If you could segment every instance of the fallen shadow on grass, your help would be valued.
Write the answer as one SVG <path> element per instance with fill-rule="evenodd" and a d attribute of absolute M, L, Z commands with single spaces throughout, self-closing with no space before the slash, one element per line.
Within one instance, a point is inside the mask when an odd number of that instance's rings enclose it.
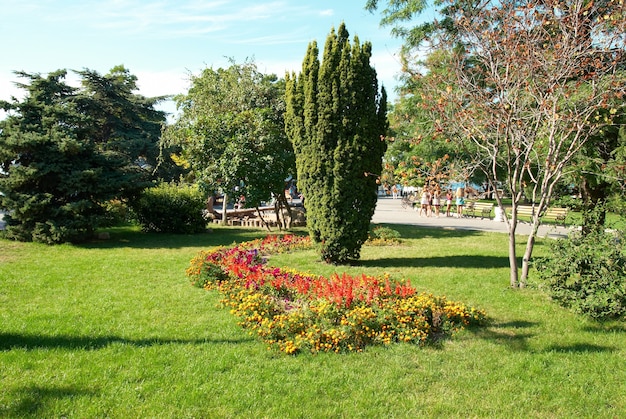
<path fill-rule="evenodd" d="M 573 354 L 580 353 L 595 353 L 612 352 L 616 351 L 616 348 L 608 346 L 599 345 L 584 343 L 575 343 L 577 344 L 561 345 L 553 345 L 547 348 L 546 348 L 545 352 L 552 352 Z"/>
<path fill-rule="evenodd" d="M 609 321 L 607 322 L 600 322 L 593 326 L 587 326 L 583 328 L 583 330 L 594 333 L 606 333 L 610 334 L 621 333 L 626 333 L 626 324 L 618 321 Z"/>
<path fill-rule="evenodd" d="M 535 333 L 529 333 L 527 329 L 535 328 L 539 323 L 525 321 L 510 321 L 512 322 L 492 323 L 487 327 L 472 327 L 468 329 L 478 337 L 489 341 L 499 345 L 503 345 L 514 351 L 536 352 L 536 349 L 529 348 L 528 340 L 534 337 Z M 617 348 L 606 346 L 586 343 L 562 344 L 551 345 L 540 351 L 549 353 L 551 352 L 569 354 L 615 352 Z"/>
<path fill-rule="evenodd" d="M 230 246 L 236 242 L 248 241 L 264 237 L 270 234 L 279 232 L 275 229 L 269 233 L 267 230 L 226 227 L 218 227 L 202 233 L 190 234 L 156 233 L 138 231 L 131 228 L 121 227 L 105 229 L 101 233 L 108 234 L 107 238 L 100 239 L 96 238 L 86 242 L 76 244 L 77 247 L 92 249 L 176 249 L 189 247 L 194 248 L 209 248 L 217 246 Z M 303 234 L 299 232 L 295 234 Z"/>
<path fill-rule="evenodd" d="M 77 397 L 94 395 L 96 392 L 75 387 L 52 387 L 50 388 L 38 386 L 32 386 L 13 391 L 12 402 L 6 406 L 0 407 L 0 417 L 37 417 L 47 409 L 48 405 L 53 404 L 55 400 L 68 399 L 73 399 Z"/>
<path fill-rule="evenodd" d="M 537 323 L 525 321 L 511 321 L 513 322 L 496 323 L 492 323 L 485 327 L 473 327 L 468 329 L 478 337 L 499 345 L 503 345 L 512 350 L 519 351 L 526 351 L 529 349 L 528 340 L 536 335 L 525 330 L 537 326 Z"/>
<path fill-rule="evenodd" d="M 156 346 L 178 344 L 182 345 L 191 344 L 237 344 L 254 340 L 252 337 L 240 339 L 167 339 L 162 338 L 140 339 L 134 339 L 112 336 L 95 337 L 79 336 L 51 336 L 5 333 L 0 333 L 0 351 L 5 351 L 17 349 L 31 350 L 44 349 L 90 350 L 95 350 L 104 348 L 113 344 L 119 344 L 142 347 Z"/>
<path fill-rule="evenodd" d="M 452 238 L 458 238 L 484 234 L 481 230 L 461 227 L 457 228 L 433 226 L 419 226 L 407 224 L 372 223 L 371 228 L 378 226 L 386 227 L 399 232 L 402 239 L 407 239 Z"/>
<path fill-rule="evenodd" d="M 473 255 L 453 255 L 444 257 L 430 257 L 420 258 L 419 256 L 402 258 L 390 258 L 371 260 L 360 260 L 355 263 L 357 266 L 390 268 L 393 267 L 411 267 L 415 268 L 430 267 L 475 268 L 492 269 L 509 267 L 508 257 L 487 256 Z"/>

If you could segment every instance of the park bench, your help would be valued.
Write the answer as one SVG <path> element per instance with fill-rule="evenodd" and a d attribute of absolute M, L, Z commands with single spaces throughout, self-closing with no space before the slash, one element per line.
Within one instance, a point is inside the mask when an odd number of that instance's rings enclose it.
<path fill-rule="evenodd" d="M 469 201 L 466 206 L 465 211 L 464 209 L 464 214 L 468 216 L 477 217 L 480 215 L 481 219 L 486 218 L 491 219 L 491 214 L 494 204 L 492 203 L 488 203 L 473 201 Z"/>
<path fill-rule="evenodd" d="M 565 222 L 568 212 L 568 208 L 554 207 L 550 207 L 539 217 L 543 220 L 552 221 L 559 225 L 565 226 Z M 533 216 L 536 210 L 533 206 L 523 205 L 517 206 L 517 211 L 518 217 L 523 216 L 521 217 L 532 219 Z"/>
<path fill-rule="evenodd" d="M 566 226 L 565 222 L 568 212 L 568 208 L 554 207 L 550 207 L 552 208 L 548 208 L 542 216 L 542 219 L 553 221 L 558 225 Z"/>

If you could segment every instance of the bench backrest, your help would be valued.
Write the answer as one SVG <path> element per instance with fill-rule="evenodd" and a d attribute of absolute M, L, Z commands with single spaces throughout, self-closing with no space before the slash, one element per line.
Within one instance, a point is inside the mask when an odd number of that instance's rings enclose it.
<path fill-rule="evenodd" d="M 563 221 L 568 213 L 568 208 L 556 207 L 551 207 L 547 209 L 541 214 L 541 218 L 554 219 L 558 221 L 560 220 Z M 532 217 L 537 209 L 531 206 L 521 205 L 517 207 L 517 214 L 523 216 Z"/>
<path fill-rule="evenodd" d="M 490 203 L 478 202 L 471 201 L 467 203 L 467 209 L 484 210 L 493 208 L 494 203 Z"/>
<path fill-rule="evenodd" d="M 556 207 L 554 208 L 549 208 L 546 210 L 545 215 L 549 215 L 547 214 L 554 215 L 566 215 L 568 212 L 568 208 L 564 208 Z"/>

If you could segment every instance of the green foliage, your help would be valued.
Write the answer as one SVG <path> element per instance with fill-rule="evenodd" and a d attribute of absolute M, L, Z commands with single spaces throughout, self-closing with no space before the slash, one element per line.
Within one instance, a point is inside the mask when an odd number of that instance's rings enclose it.
<path fill-rule="evenodd" d="M 285 110 L 284 93 L 284 81 L 277 79 L 275 75 L 263 75 L 252 61 L 241 64 L 233 64 L 225 69 L 206 68 L 200 75 L 191 77 L 192 84 L 188 94 L 177 97 L 178 107 L 182 112 L 178 120 L 166 129 L 163 139 L 163 146 L 181 146 L 183 156 L 190 165 L 197 181 L 208 193 L 220 190 L 228 196 L 235 187 L 239 188 L 238 194 L 244 194 L 248 206 L 257 206 L 263 201 L 269 201 L 272 194 L 279 195 L 284 191 L 284 180 L 295 172 L 295 160 L 291 145 L 284 131 L 283 115 Z"/>
<path fill-rule="evenodd" d="M 5 218 L 7 222 L 6 234 L 8 238 L 24 241 L 37 241 L 51 244 L 69 241 L 80 241 L 89 236 L 97 224 L 97 218 L 102 212 L 95 197 L 113 198 L 107 176 L 113 162 L 104 155 L 99 154 L 92 143 L 73 127 L 85 124 L 85 118 L 76 109 L 73 89 L 64 83 L 66 71 L 58 71 L 45 78 L 38 75 L 18 74 L 30 80 L 30 84 L 20 85 L 29 93 L 23 101 L 5 105 L 11 112 L 6 120 L 0 122 L 0 145 L 3 173 L 0 178 L 0 206 L 9 211 Z"/>
<path fill-rule="evenodd" d="M 102 220 L 102 226 L 110 227 L 115 226 L 120 226 L 125 224 L 131 221 L 131 216 L 129 208 L 126 202 L 118 200 L 112 200 L 107 202 L 103 205 L 105 210 L 105 215 Z"/>
<path fill-rule="evenodd" d="M 89 124 L 84 127 L 90 137 L 102 151 L 117 155 L 124 163 L 126 172 L 138 172 L 144 180 L 153 177 L 167 181 L 178 179 L 185 172 L 170 159 L 170 153 L 178 149 L 172 148 L 160 150 L 159 143 L 162 127 L 165 121 L 165 113 L 154 108 L 165 97 L 147 98 L 137 93 L 137 77 L 133 75 L 123 66 L 115 66 L 106 76 L 87 69 L 76 73 L 82 78 L 82 87 L 77 96 L 78 109 L 89 117 Z"/>
<path fill-rule="evenodd" d="M 139 199 L 132 203 L 132 208 L 136 218 L 144 231 L 167 233 L 176 233 L 189 234 L 203 232 L 206 227 L 206 222 L 201 214 L 205 204 L 202 192 L 197 187 L 164 183 L 157 186 L 144 190 Z"/>
<path fill-rule="evenodd" d="M 429 109 L 431 98 L 426 94 L 428 85 L 432 83 L 439 84 L 444 90 L 449 84 L 452 63 L 449 55 L 441 52 L 431 54 L 421 65 L 425 74 L 420 77 L 408 77 L 402 81 L 399 98 L 394 104 L 389 114 L 390 126 L 389 135 L 391 140 L 384 159 L 385 163 L 382 183 L 398 183 L 409 186 L 444 185 L 450 180 L 471 180 L 479 184 L 483 181 L 472 168 L 466 148 L 461 146 L 449 136 L 444 135 L 436 129 L 436 121 Z"/>
<path fill-rule="evenodd" d="M 553 299 L 576 312 L 596 319 L 617 318 L 626 316 L 626 256 L 624 252 L 624 238 L 622 234 L 594 230 L 586 234 L 576 234 L 569 238 L 556 241 L 552 246 L 549 256 L 537 260 L 537 268 L 540 278 L 544 281 Z"/>
<path fill-rule="evenodd" d="M 90 72 L 79 73 L 95 84 L 82 90 L 71 88 L 64 81 L 67 71 L 59 70 L 44 77 L 38 74 L 16 73 L 29 81 L 18 86 L 26 90 L 26 96 L 22 101 L 2 102 L 3 108 L 8 111 L 8 117 L 0 123 L 0 206 L 9 212 L 5 218 L 7 222 L 6 237 L 22 241 L 36 241 L 50 244 L 82 241 L 90 237 L 96 228 L 105 223 L 106 204 L 110 201 L 132 198 L 148 184 L 150 173 L 142 169 L 137 160 L 144 151 L 124 145 L 132 136 L 125 130 L 132 123 L 134 132 L 142 138 L 133 140 L 135 144 L 142 142 L 155 144 L 163 114 L 152 109 L 153 101 L 139 106 L 130 92 L 135 84 L 121 83 L 106 88 L 107 95 L 116 97 L 116 101 L 104 96 L 98 83 L 108 80 Z M 122 120 L 115 122 L 118 114 L 126 115 Z M 143 113 L 153 110 L 153 115 L 147 117 Z M 151 129 L 152 134 L 144 134 Z"/>
<path fill-rule="evenodd" d="M 386 108 L 386 94 L 384 89 L 379 93 L 375 70 L 370 65 L 371 43 L 361 45 L 357 37 L 351 46 L 346 28 L 342 23 L 337 32 L 333 29 L 327 38 L 322 63 L 318 62 L 318 45 L 314 42 L 309 45 L 300 76 L 288 76 L 286 89 L 287 109 L 285 120 L 286 130 L 295 150 L 298 185 L 306 198 L 307 226 L 314 241 L 320 244 L 322 259 L 332 263 L 342 263 L 359 258 L 362 244 L 367 240 L 369 225 L 377 200 L 376 177 L 365 174 L 380 174 L 382 170 L 382 157 L 387 147 L 383 139 L 387 129 Z"/>
<path fill-rule="evenodd" d="M 377 225 L 371 229 L 369 238 L 366 244 L 373 245 L 384 245 L 397 244 L 401 243 L 400 236 L 401 238 L 400 232 L 389 227 L 385 226 Z"/>
<path fill-rule="evenodd" d="M 564 195 L 552 200 L 552 204 L 553 206 L 569 208 L 570 210 L 577 211 L 581 211 L 582 209 L 583 203 L 581 199 L 576 197 L 572 197 L 571 195 Z"/>

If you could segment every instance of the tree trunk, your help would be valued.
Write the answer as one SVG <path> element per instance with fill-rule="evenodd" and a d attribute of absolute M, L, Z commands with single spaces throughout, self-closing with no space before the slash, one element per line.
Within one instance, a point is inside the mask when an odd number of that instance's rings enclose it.
<path fill-rule="evenodd" d="M 538 227 L 533 226 L 533 231 L 529 236 L 527 242 L 525 252 L 523 256 L 522 263 L 522 270 L 519 285 L 520 288 L 524 288 L 526 286 L 529 273 L 530 265 L 530 261 L 534 247 L 535 239 Z"/>
<path fill-rule="evenodd" d="M 276 209 L 276 213 L 279 220 L 279 225 L 287 229 L 291 228 L 292 216 L 291 206 L 290 205 L 284 194 L 281 194 L 277 200 L 278 205 Z M 287 215 L 282 211 L 283 207 L 286 211 Z M 280 218 L 282 214 L 282 219 Z"/>
<path fill-rule="evenodd" d="M 606 208 L 604 204 L 609 194 L 609 189 L 610 185 L 606 182 L 600 181 L 595 187 L 590 184 L 587 179 L 583 178 L 581 185 L 581 193 L 583 201 L 583 210 L 582 233 L 583 235 L 587 235 L 593 231 L 604 229 L 606 218 Z"/>
<path fill-rule="evenodd" d="M 262 214 L 258 206 L 256 206 L 257 214 L 257 215 L 261 221 L 261 222 L 265 227 L 268 231 L 271 231 L 271 228 L 269 224 L 265 219 Z"/>
<path fill-rule="evenodd" d="M 516 204 L 514 204 L 510 221 L 506 216 L 505 212 L 505 220 L 509 234 L 509 252 L 510 278 L 510 285 L 512 288 L 516 288 L 519 286 L 518 275 L 518 265 L 516 255 L 516 229 L 517 223 Z"/>
<path fill-rule="evenodd" d="M 513 228 L 513 231 L 509 231 L 509 253 L 510 275 L 510 285 L 513 289 L 518 287 L 518 267 L 516 257 L 516 243 L 515 232 Z"/>
<path fill-rule="evenodd" d="M 530 268 L 530 263 L 539 227 L 541 223 L 541 216 L 547 207 L 542 200 L 538 206 L 533 205 L 534 211 L 532 218 L 531 232 L 528 238 L 522 261 L 522 271 L 519 285 L 520 289 L 526 286 Z"/>
<path fill-rule="evenodd" d="M 226 225 L 227 223 L 227 207 L 228 197 L 227 193 L 224 193 L 223 195 L 222 214 L 222 219 L 221 223 L 222 225 Z"/>
<path fill-rule="evenodd" d="M 512 203 L 511 218 L 509 219 L 502 202 L 502 197 L 497 192 L 497 187 L 494 186 L 494 182 L 490 180 L 490 184 L 492 185 L 492 189 L 496 191 L 496 199 L 498 207 L 502 208 L 503 212 L 504 221 L 506 224 L 509 237 L 509 250 L 510 282 L 510 286 L 513 288 L 519 288 L 518 273 L 518 265 L 516 255 L 516 238 L 517 216 L 517 206 L 519 201 L 519 197 L 512 193 L 513 198 Z"/>

